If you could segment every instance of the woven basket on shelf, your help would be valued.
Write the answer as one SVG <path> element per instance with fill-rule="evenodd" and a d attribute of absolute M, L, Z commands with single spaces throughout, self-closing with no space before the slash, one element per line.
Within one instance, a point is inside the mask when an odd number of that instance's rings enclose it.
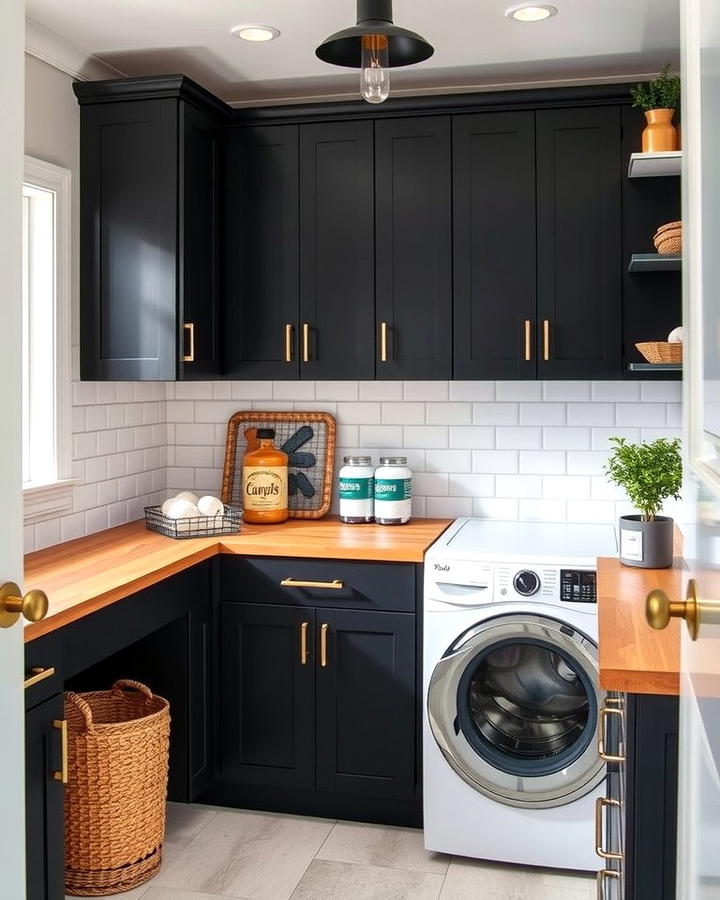
<path fill-rule="evenodd" d="M 636 348 L 649 363 L 657 364 L 662 363 L 681 363 L 683 359 L 683 344 L 680 342 L 642 342 L 635 344 Z"/>
<path fill-rule="evenodd" d="M 653 240 L 655 246 L 659 254 L 663 255 L 674 254 L 678 254 L 682 252 L 682 222 L 670 222 L 660 227 L 654 235 Z"/>
<path fill-rule="evenodd" d="M 65 804 L 65 872 L 66 892 L 73 896 L 102 896 L 128 891 L 149 880 L 160 867 L 165 828 L 170 722 L 169 703 L 138 682 L 120 679 L 107 691 L 78 694 L 70 692 L 65 696 L 65 714 L 68 724 L 68 764 L 69 774 Z"/>

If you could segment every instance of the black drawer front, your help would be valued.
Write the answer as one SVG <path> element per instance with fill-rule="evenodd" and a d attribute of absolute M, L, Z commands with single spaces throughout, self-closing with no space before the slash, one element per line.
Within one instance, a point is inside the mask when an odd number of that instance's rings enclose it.
<path fill-rule="evenodd" d="M 408 612 L 415 612 L 416 568 L 415 564 L 337 561 L 314 559 L 239 558 L 223 557 L 222 599 L 226 602 L 263 603 L 306 606 L 382 610 Z M 289 579 L 327 584 L 337 581 L 342 582 L 343 588 L 282 586 L 281 582 Z"/>
<path fill-rule="evenodd" d="M 28 709 L 62 691 L 63 685 L 62 644 L 61 630 L 52 633 L 36 639 L 25 644 L 25 708 Z M 50 673 L 54 668 L 54 674 Z M 32 684 L 27 683 L 34 680 Z"/>

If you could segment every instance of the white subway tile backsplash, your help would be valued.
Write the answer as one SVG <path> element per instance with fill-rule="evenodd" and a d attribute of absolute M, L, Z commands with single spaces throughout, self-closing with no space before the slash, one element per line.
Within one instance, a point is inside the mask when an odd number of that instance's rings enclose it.
<path fill-rule="evenodd" d="M 143 508 L 183 488 L 219 492 L 228 417 L 239 409 L 326 410 L 338 419 L 336 462 L 349 453 L 368 452 L 376 464 L 381 454 L 406 455 L 415 474 L 413 514 L 447 517 L 469 515 L 503 518 L 612 521 L 628 505 L 622 492 L 607 482 L 603 467 L 611 449 L 607 438 L 617 435 L 633 441 L 679 436 L 682 414 L 679 382 L 395 382 L 265 382 L 92 383 L 73 382 L 73 476 L 80 482 L 74 490 L 73 513 L 25 528 L 27 550 L 142 517 Z"/>

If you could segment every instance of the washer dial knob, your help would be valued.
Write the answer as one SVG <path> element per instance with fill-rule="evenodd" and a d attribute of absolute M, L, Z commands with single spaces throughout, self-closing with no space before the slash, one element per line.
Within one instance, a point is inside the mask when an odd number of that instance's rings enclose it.
<path fill-rule="evenodd" d="M 517 593 L 523 596 L 531 596 L 539 591 L 541 584 L 539 576 L 533 571 L 529 570 L 521 570 L 514 576 L 513 585 Z"/>

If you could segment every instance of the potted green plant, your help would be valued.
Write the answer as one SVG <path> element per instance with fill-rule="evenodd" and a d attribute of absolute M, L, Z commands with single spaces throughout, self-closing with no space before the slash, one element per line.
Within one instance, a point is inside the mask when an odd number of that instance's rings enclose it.
<path fill-rule="evenodd" d="M 609 440 L 616 446 L 605 467 L 609 480 L 623 488 L 640 514 L 621 516 L 619 521 L 620 543 L 620 560 L 626 565 L 647 568 L 669 568 L 673 561 L 673 519 L 658 514 L 667 498 L 679 499 L 682 480 L 682 463 L 679 439 L 670 440 L 663 438 L 648 443 L 632 444 L 619 437 L 614 437 Z"/>
<path fill-rule="evenodd" d="M 663 66 L 659 76 L 648 83 L 639 84 L 630 91 L 633 101 L 633 107 L 643 110 L 648 124 L 642 134 L 642 152 L 660 152 L 678 150 L 678 132 L 672 123 L 673 115 L 679 110 L 681 89 L 679 76 L 670 73 L 670 63 Z"/>

